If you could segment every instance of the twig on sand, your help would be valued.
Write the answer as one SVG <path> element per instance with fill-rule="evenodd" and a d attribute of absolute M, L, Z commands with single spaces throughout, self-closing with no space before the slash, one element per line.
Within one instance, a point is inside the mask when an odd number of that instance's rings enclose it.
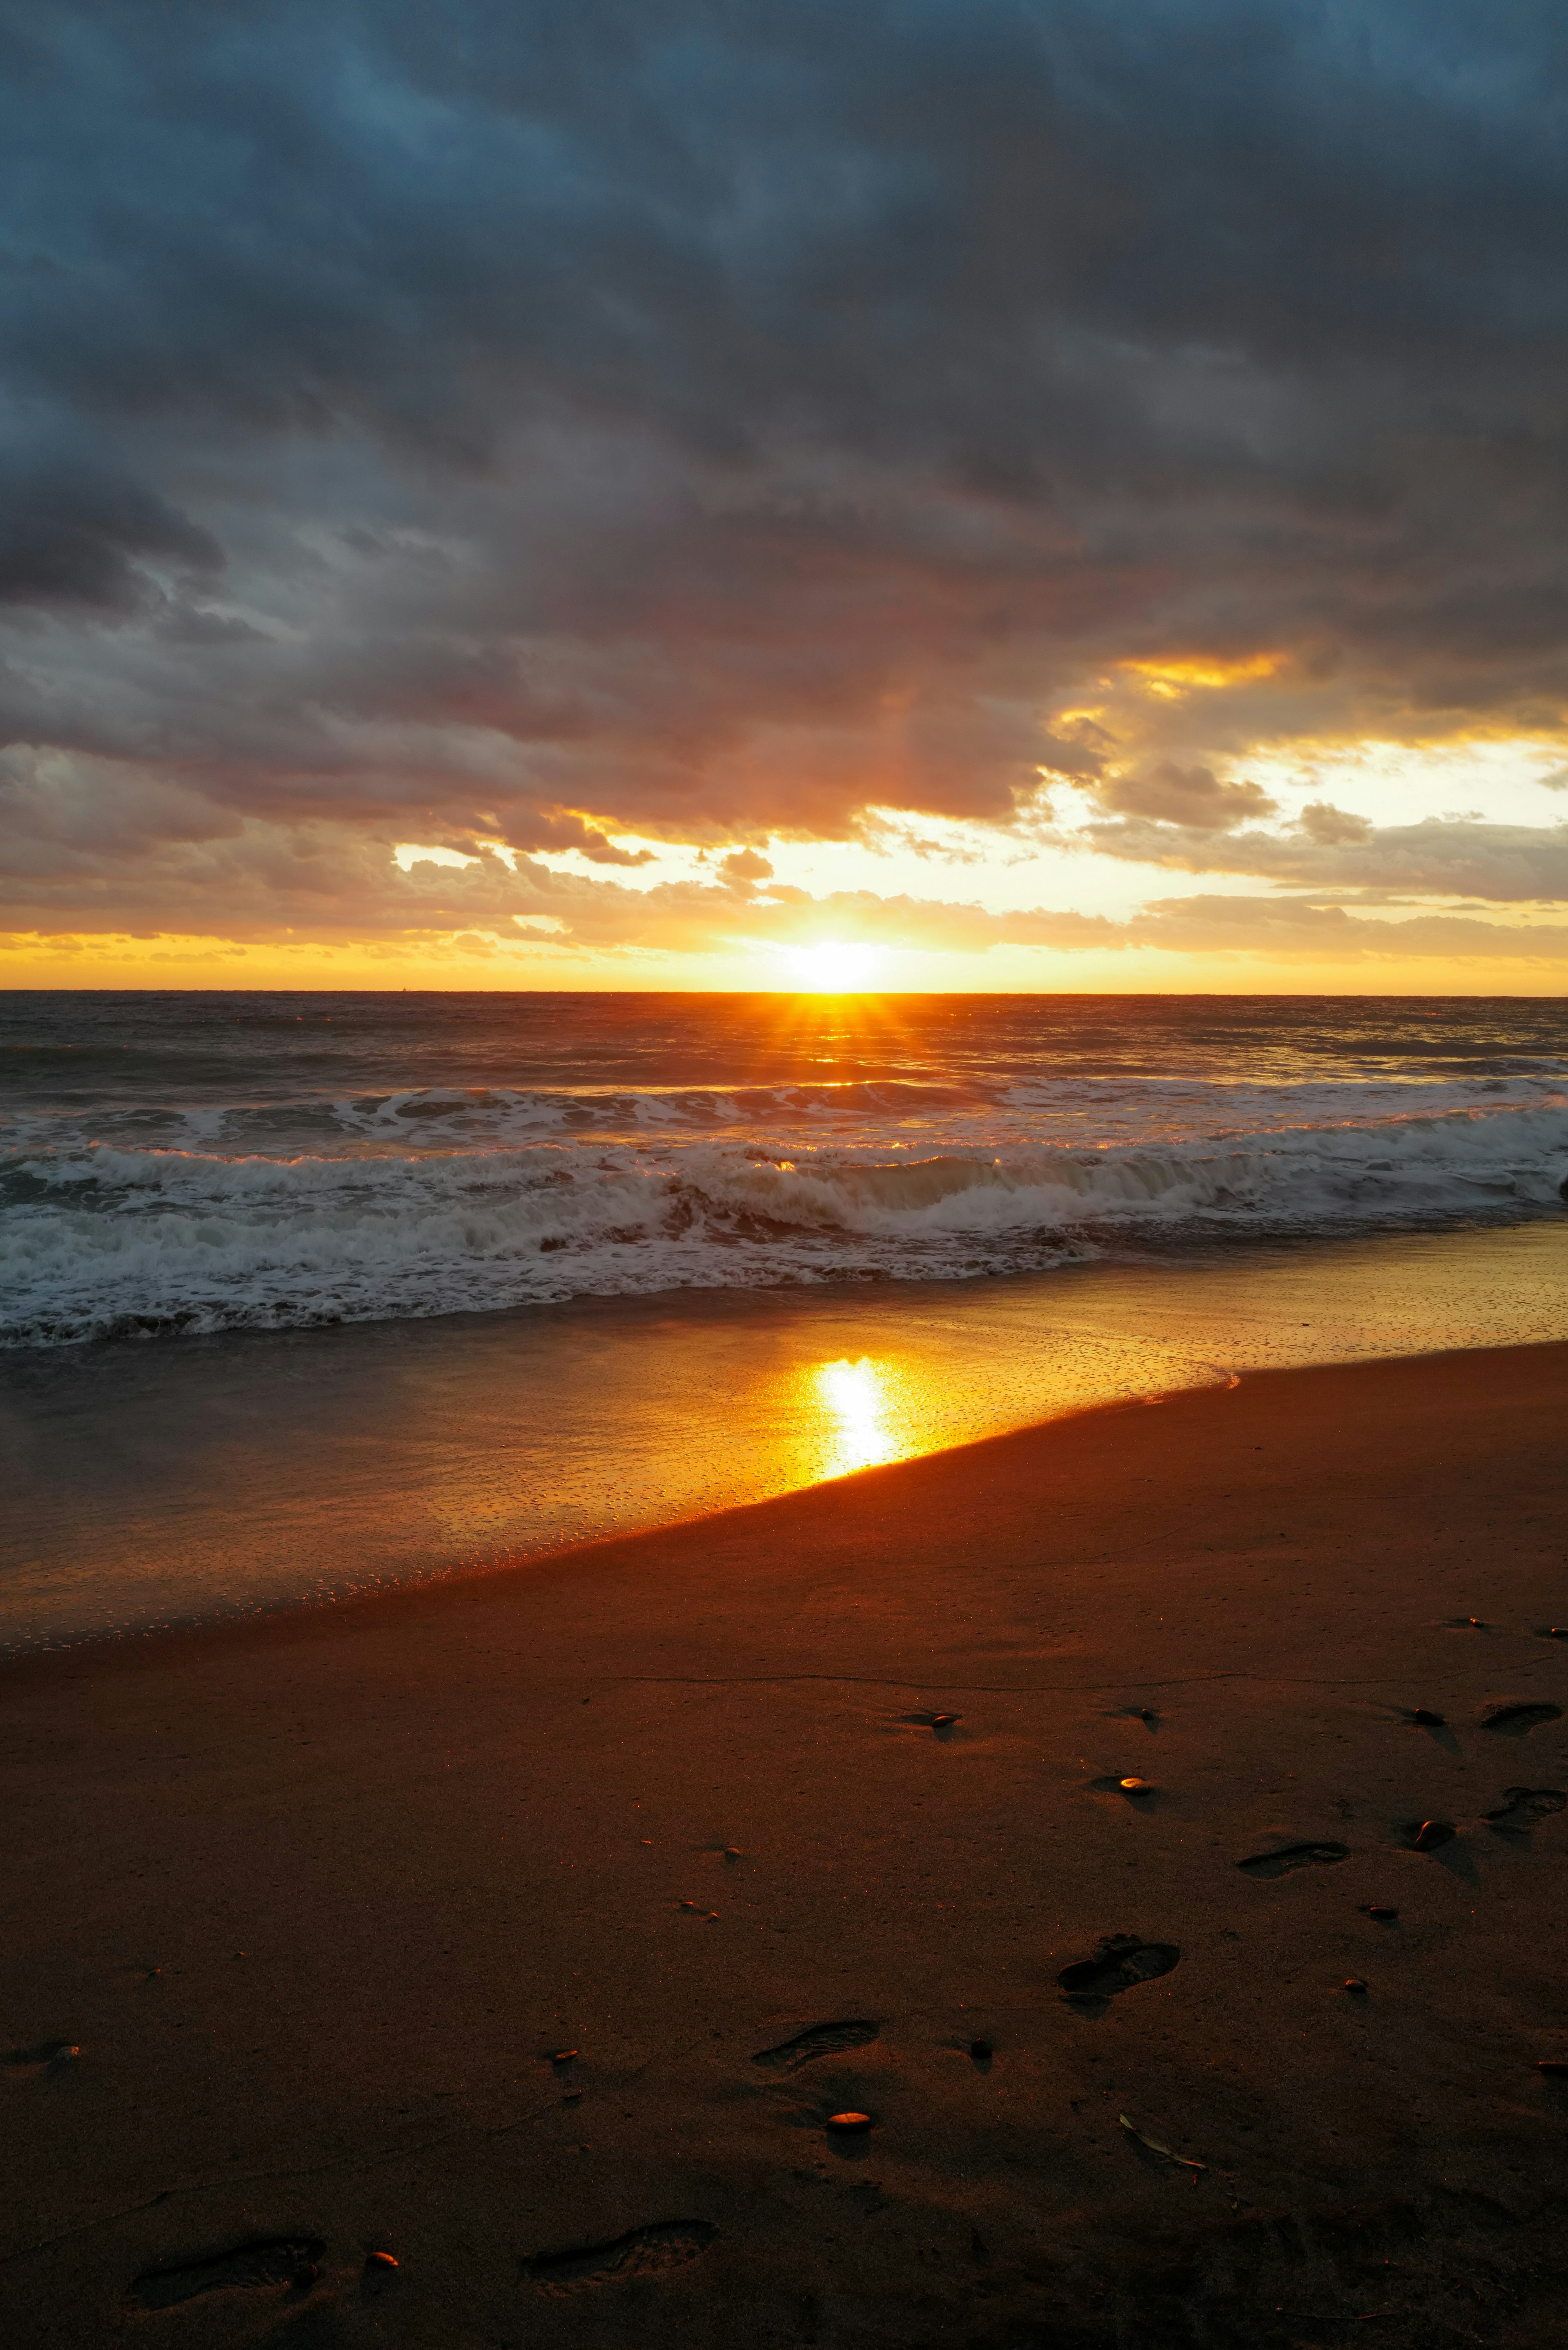
<path fill-rule="evenodd" d="M 1137 2129 L 1126 2114 L 1117 2116 L 1120 2125 L 1137 2142 L 1154 2154 L 1178 2166 L 1196 2173 L 1206 2169 L 1206 2164 L 1195 2158 L 1183 2157 L 1162 2144 L 1149 2138 Z"/>

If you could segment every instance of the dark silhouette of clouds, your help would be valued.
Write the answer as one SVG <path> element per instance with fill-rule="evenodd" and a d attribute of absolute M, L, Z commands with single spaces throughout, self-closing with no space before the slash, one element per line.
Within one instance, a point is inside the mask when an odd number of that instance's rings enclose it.
<path fill-rule="evenodd" d="M 20 450 L 0 456 L 0 606 L 116 615 L 132 612 L 157 598 L 156 574 L 160 569 L 211 588 L 223 567 L 222 552 L 214 539 L 151 488 L 81 452 Z"/>
<path fill-rule="evenodd" d="M 742 847 L 780 830 L 843 837 L 875 806 L 1012 825 L 1060 777 L 1088 788 L 1101 813 L 1085 838 L 1110 855 L 1334 888 L 1555 895 L 1563 878 L 1557 837 L 1453 840 L 1430 823 L 1366 836 L 1325 803 L 1270 835 L 1268 795 L 1222 767 L 1252 743 L 1303 732 L 1561 731 L 1568 691 L 1568 404 L 1565 400 L 1568 19 L 1541 1 L 1381 0 L 867 0 L 864 6 L 699 0 L 458 0 L 452 5 L 62 0 L 0 14 L 0 739 L 16 747 L 7 827 L 24 897 L 65 839 L 76 863 L 46 884 L 59 910 L 125 887 L 204 896 L 381 922 L 389 840 L 580 848 L 606 868 L 629 859 L 614 829 Z M 1147 702 L 1134 738 L 1100 707 L 1097 680 L 1165 657 L 1213 665 L 1221 683 Z"/>

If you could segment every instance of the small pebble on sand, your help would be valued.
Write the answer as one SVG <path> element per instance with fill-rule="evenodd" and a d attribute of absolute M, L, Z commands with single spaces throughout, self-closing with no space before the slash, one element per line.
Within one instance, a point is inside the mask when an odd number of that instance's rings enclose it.
<path fill-rule="evenodd" d="M 867 2132 L 873 2126 L 871 2116 L 862 2112 L 847 2111 L 831 2116 L 826 2125 L 829 2131 L 840 2135 L 853 2135 Z"/>
<path fill-rule="evenodd" d="M 971 2042 L 969 2053 L 975 2063 L 981 2063 L 989 2061 L 993 2054 L 992 2045 L 987 2039 L 978 2038 Z"/>
<path fill-rule="evenodd" d="M 372 2270 L 387 2272 L 396 2271 L 400 2266 L 398 2259 L 388 2251 L 377 2250 L 367 2254 L 366 2268 Z"/>
<path fill-rule="evenodd" d="M 553 2052 L 550 2060 L 553 2064 L 561 2065 L 576 2058 L 579 2052 L 574 2047 Z"/>
<path fill-rule="evenodd" d="M 1434 1850 L 1454 1839 L 1457 1831 L 1453 1824 L 1433 1819 L 1422 1823 L 1416 1836 L 1414 1849 L 1423 1853 Z"/>
<path fill-rule="evenodd" d="M 942 1729 L 952 1725 L 960 1718 L 956 1713 L 943 1712 L 932 1716 L 931 1725 L 932 1729 Z"/>
<path fill-rule="evenodd" d="M 1131 1795 L 1145 1795 L 1154 1792 L 1148 1783 L 1135 1775 L 1124 1777 L 1119 1781 L 1122 1791 Z"/>
<path fill-rule="evenodd" d="M 1409 1718 L 1416 1726 L 1446 1726 L 1446 1718 L 1441 1712 L 1423 1707 L 1417 1707 Z"/>
<path fill-rule="evenodd" d="M 1390 1921 L 1397 1918 L 1399 1914 L 1397 1908 L 1390 1906 L 1374 1904 L 1367 1907 L 1366 1913 L 1374 1920 Z"/>
<path fill-rule="evenodd" d="M 1568 2059 L 1557 2058 L 1548 2058 L 1538 2061 L 1537 2068 L 1542 2074 L 1552 2077 L 1568 2077 Z"/>
<path fill-rule="evenodd" d="M 1347 1992 L 1358 1995 L 1367 1995 L 1368 1987 L 1364 1979 L 1352 1977 L 1345 1980 L 1345 1988 Z"/>

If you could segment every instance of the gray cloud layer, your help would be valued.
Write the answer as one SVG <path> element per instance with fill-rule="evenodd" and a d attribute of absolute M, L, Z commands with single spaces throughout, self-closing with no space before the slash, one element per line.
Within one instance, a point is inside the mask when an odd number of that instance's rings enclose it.
<path fill-rule="evenodd" d="M 1288 836 L 1256 832 L 1267 795 L 1214 775 L 1226 754 L 1291 731 L 1560 725 L 1568 686 L 1564 219 L 1568 22 L 1543 4 L 1322 0 L 871 0 L 862 7 L 599 0 L 203 7 L 61 4 L 0 10 L 0 736 L 13 917 L 64 921 L 120 899 L 183 921 L 182 858 L 220 889 L 313 919 L 325 895 L 385 920 L 385 844 L 402 837 L 618 856 L 605 826 L 726 844 L 784 828 L 842 837 L 867 804 L 1007 822 L 1047 768 L 1099 785 L 1096 848 L 1190 871 L 1227 869 L 1323 889 L 1432 890 L 1507 899 L 1563 895 L 1562 834 L 1421 825 L 1359 838 L 1328 810 Z M 1171 655 L 1241 661 L 1266 647 L 1276 672 L 1169 708 L 1161 738 L 1127 742 L 1041 712 L 1116 662 Z"/>

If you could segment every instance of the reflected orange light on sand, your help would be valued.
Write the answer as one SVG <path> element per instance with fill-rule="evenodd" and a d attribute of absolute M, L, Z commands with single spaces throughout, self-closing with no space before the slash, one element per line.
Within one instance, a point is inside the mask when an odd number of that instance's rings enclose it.
<path fill-rule="evenodd" d="M 819 1365 L 811 1375 L 819 1406 L 828 1420 L 824 1431 L 827 1459 L 819 1473 L 826 1477 L 839 1476 L 893 1459 L 908 1450 L 889 1424 L 893 1400 L 885 1367 L 864 1357 L 857 1363 L 843 1360 Z"/>

